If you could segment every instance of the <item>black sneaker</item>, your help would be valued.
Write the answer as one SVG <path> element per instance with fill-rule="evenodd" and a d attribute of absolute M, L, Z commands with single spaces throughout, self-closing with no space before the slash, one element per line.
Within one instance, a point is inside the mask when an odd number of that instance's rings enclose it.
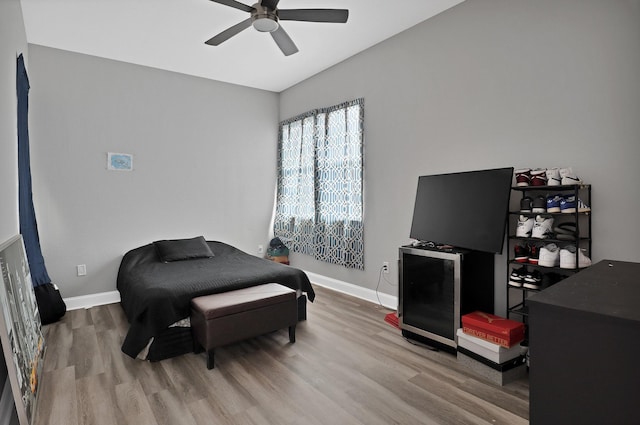
<path fill-rule="evenodd" d="M 526 268 L 526 266 L 523 266 L 517 269 L 513 269 L 510 275 L 509 282 L 507 283 L 511 286 L 516 287 L 523 287 L 524 277 L 528 272 Z"/>
<path fill-rule="evenodd" d="M 523 284 L 522 286 L 528 289 L 540 290 L 542 282 L 542 274 L 536 270 L 531 272 L 527 273 L 523 276 Z"/>
<path fill-rule="evenodd" d="M 524 263 L 528 262 L 529 258 L 529 254 L 530 250 L 528 245 L 516 245 L 514 248 L 514 257 L 515 261 L 520 263 Z"/>
<path fill-rule="evenodd" d="M 531 264 L 537 265 L 539 261 L 539 254 L 540 246 L 535 244 L 529 247 L 529 255 L 528 262 Z"/>
<path fill-rule="evenodd" d="M 535 213 L 543 213 L 547 212 L 547 201 L 545 197 L 543 196 L 538 196 L 533 199 L 532 206 L 532 212 Z"/>
<path fill-rule="evenodd" d="M 532 212 L 532 203 L 533 201 L 531 197 L 527 196 L 526 196 L 521 199 L 520 204 L 520 212 L 528 213 Z"/>

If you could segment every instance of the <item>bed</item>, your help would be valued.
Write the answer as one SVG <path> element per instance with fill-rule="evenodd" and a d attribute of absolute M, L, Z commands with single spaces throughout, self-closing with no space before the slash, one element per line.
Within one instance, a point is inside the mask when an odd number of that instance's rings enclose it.
<path fill-rule="evenodd" d="M 122 307 L 130 325 L 122 346 L 122 352 L 134 358 L 143 358 L 153 361 L 175 356 L 191 351 L 192 342 L 189 324 L 190 300 L 194 297 L 244 288 L 272 282 L 281 284 L 298 291 L 299 305 L 315 299 L 315 293 L 305 272 L 295 268 L 250 255 L 230 245 L 216 241 L 206 241 L 202 236 L 198 238 L 155 242 L 131 250 L 123 256 L 117 278 L 117 288 L 120 294 Z"/>

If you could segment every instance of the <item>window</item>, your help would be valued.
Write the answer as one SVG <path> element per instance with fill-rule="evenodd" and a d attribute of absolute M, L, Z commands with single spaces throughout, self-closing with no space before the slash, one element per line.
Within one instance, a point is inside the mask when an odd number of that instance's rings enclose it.
<path fill-rule="evenodd" d="M 363 240 L 363 130 L 364 102 L 362 98 L 328 108 L 311 111 L 280 123 L 278 150 L 278 176 L 276 210 L 274 222 L 274 234 L 282 239 L 292 251 L 314 256 L 318 260 L 357 269 L 364 269 Z"/>

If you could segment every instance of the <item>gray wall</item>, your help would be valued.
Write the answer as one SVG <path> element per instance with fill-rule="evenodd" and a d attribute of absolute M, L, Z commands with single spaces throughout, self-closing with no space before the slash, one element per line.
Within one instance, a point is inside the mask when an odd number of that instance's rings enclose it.
<path fill-rule="evenodd" d="M 116 290 L 116 276 L 122 255 L 128 250 L 158 240 L 204 235 L 208 239 L 225 241 L 251 253 L 256 253 L 258 244 L 267 244 L 274 192 L 278 111 L 277 94 L 30 44 L 32 170 L 35 202 L 43 252 L 50 276 L 60 287 L 64 298 Z M 134 154 L 134 172 L 106 171 L 107 152 Z M 86 263 L 88 276 L 76 277 L 76 267 Z"/>
<path fill-rule="evenodd" d="M 20 52 L 24 54 L 26 61 L 28 60 L 26 37 L 20 4 L 19 0 L 1 0 L 0 5 L 0 200 L 0 244 L 19 232 L 18 212 L 17 171 L 17 106 L 16 83 L 16 59 Z"/>
<path fill-rule="evenodd" d="M 293 254 L 292 262 L 305 270 L 370 289 L 376 288 L 380 263 L 388 260 L 392 265 L 388 280 L 397 285 L 397 247 L 407 242 L 418 175 L 506 166 L 572 166 L 585 181 L 593 184 L 594 261 L 606 258 L 640 261 L 635 241 L 640 232 L 633 222 L 640 205 L 637 159 L 640 155 L 640 51 L 639 0 L 469 0 L 280 94 L 265 92 L 38 46 L 30 46 L 32 160 L 35 197 L 43 248 L 50 274 L 66 297 L 113 291 L 119 260 L 126 250 L 156 239 L 204 235 L 209 238 L 228 241 L 249 252 L 268 241 L 275 177 L 275 143 L 278 119 L 361 96 L 365 98 L 366 271 L 352 271 Z M 135 154 L 133 173 L 105 171 L 108 151 Z M 2 205 L 3 222 L 0 235 L 16 233 L 16 208 Z M 504 258 L 497 258 L 497 312 L 504 311 Z M 12 108 L 0 114 L 3 133 L 13 129 Z M 13 61 L 10 70 L 0 88 L 14 96 Z M 15 198 L 15 181 L 9 171 L 8 185 L 3 178 L 3 193 Z M 87 264 L 88 277 L 75 277 L 76 264 Z M 382 281 L 380 291 L 394 295 L 397 288 Z M 15 154 L 2 142 L 3 153 Z"/>
<path fill-rule="evenodd" d="M 16 83 L 16 59 L 19 54 L 23 53 L 28 64 L 28 52 L 21 8 L 19 0 L 0 0 L 0 244 L 19 233 L 18 211 L 17 144 L 17 106 Z M 11 400 L 0 400 L 0 422 L 7 425 L 18 424 L 18 419 L 12 398 Z M 3 356 L 0 362 L 0 394 L 8 378 L 6 367 Z M 11 391 L 7 395 L 11 399 Z"/>
<path fill-rule="evenodd" d="M 640 262 L 640 251 L 636 248 L 640 227 L 635 225 L 640 207 L 640 167 L 640 2 L 636 0 L 469 0 L 449 10 L 281 93 L 279 118 L 284 119 L 310 109 L 362 96 L 365 100 L 366 173 L 365 272 L 356 272 L 317 262 L 308 257 L 292 254 L 292 262 L 307 270 L 372 289 L 377 285 L 379 268 L 384 260 L 392 262 L 390 280 L 397 285 L 397 247 L 408 242 L 417 177 L 421 175 L 508 166 L 521 167 L 571 166 L 585 182 L 593 184 L 593 261 L 610 258 Z M 505 257 L 496 257 L 496 312 L 505 312 Z M 380 291 L 396 295 L 396 288 L 383 282 Z"/>

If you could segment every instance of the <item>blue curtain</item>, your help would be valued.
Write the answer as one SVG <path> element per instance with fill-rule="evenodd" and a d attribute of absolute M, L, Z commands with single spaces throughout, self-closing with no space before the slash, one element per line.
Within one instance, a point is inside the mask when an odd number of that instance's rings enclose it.
<path fill-rule="evenodd" d="M 52 282 L 47 272 L 41 250 L 36 219 L 32 197 L 32 187 L 30 167 L 29 137 L 28 126 L 28 96 L 30 87 L 22 53 L 17 59 L 17 108 L 18 160 L 19 194 L 19 210 L 20 232 L 23 238 L 33 285 L 35 287 Z"/>

